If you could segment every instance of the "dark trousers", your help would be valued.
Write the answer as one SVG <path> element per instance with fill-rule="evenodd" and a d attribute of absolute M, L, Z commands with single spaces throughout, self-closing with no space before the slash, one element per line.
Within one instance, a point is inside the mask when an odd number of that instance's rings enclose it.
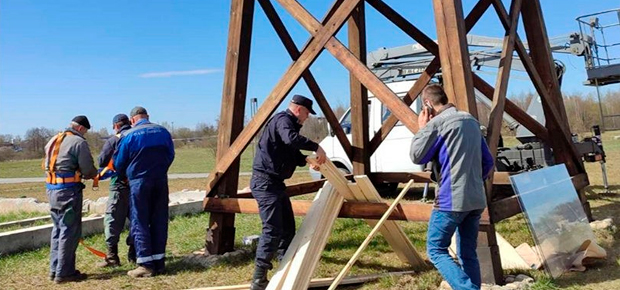
<path fill-rule="evenodd" d="M 257 201 L 262 222 L 262 232 L 256 252 L 256 266 L 267 269 L 273 269 L 271 261 L 276 254 L 283 255 L 293 239 L 295 232 L 295 222 L 290 199 L 284 191 L 285 187 L 283 181 L 274 179 L 260 175 L 254 174 L 250 183 L 252 194 Z"/>
<path fill-rule="evenodd" d="M 47 189 L 47 194 L 50 205 L 50 212 L 53 223 L 53 228 L 51 233 L 50 248 L 50 276 L 63 277 L 69 276 L 75 273 L 76 250 L 81 237 L 82 223 L 81 219 L 83 195 L 82 191 L 84 185 L 79 183 L 69 188 L 57 189 Z"/>
<path fill-rule="evenodd" d="M 164 269 L 165 261 L 165 250 L 167 241 L 169 216 L 168 207 L 168 185 L 167 178 L 160 178 L 158 179 L 136 179 L 130 180 L 130 225 L 131 237 L 133 238 L 137 256 L 136 262 L 140 265 L 151 269 L 159 271 Z"/>
<path fill-rule="evenodd" d="M 126 220 L 129 216 L 130 190 L 128 185 L 111 184 L 104 220 L 104 225 L 107 248 L 110 248 L 118 245 L 121 233 L 125 226 Z M 128 235 L 126 242 L 128 246 L 134 246 L 130 235 Z"/>

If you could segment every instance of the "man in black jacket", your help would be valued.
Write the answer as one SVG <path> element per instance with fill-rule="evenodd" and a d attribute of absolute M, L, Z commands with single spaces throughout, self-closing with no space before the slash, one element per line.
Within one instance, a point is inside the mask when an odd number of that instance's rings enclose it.
<path fill-rule="evenodd" d="M 301 127 L 310 114 L 316 114 L 312 108 L 312 100 L 300 95 L 295 95 L 292 100 L 287 110 L 276 114 L 268 121 L 260 138 L 253 164 L 253 172 L 250 185 L 252 193 L 258 204 L 263 227 L 256 253 L 256 266 L 251 285 L 251 290 L 265 289 L 268 283 L 266 278 L 268 270 L 272 269 L 271 261 L 276 254 L 281 258 L 288 247 L 295 233 L 295 222 L 290 200 L 285 191 L 284 180 L 290 178 L 294 172 L 296 167 L 306 165 L 306 156 L 302 154 L 300 150 L 316 151 L 319 165 L 326 161 L 326 155 L 324 151 L 318 144 L 299 134 Z"/>
<path fill-rule="evenodd" d="M 111 267 L 120 266 L 120 259 L 118 255 L 118 243 L 129 212 L 129 193 L 130 191 L 126 177 L 113 176 L 110 182 L 109 193 L 104 220 L 104 225 L 107 249 L 107 256 L 104 261 L 97 264 L 98 267 Z M 116 134 L 107 139 L 98 158 L 99 166 L 103 168 L 109 165 L 118 144 L 121 136 L 124 131 L 131 129 L 131 125 L 128 117 L 124 114 L 117 114 L 113 119 L 113 127 Z M 131 238 L 128 236 L 126 242 L 129 247 L 128 256 L 129 261 L 135 263 L 136 257 Z M 114 168 L 110 165 L 108 169 Z"/>

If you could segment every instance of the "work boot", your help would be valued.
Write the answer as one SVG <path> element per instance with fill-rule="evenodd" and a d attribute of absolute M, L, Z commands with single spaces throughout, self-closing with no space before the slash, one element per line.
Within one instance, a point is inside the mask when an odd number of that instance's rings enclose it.
<path fill-rule="evenodd" d="M 250 290 L 265 290 L 269 282 L 267 279 L 267 271 L 269 271 L 265 268 L 260 267 L 256 266 L 252 281 L 250 286 Z"/>
<path fill-rule="evenodd" d="M 120 259 L 118 255 L 118 246 L 116 245 L 114 246 L 108 246 L 107 254 L 105 259 L 101 262 L 97 263 L 96 266 L 100 268 L 109 267 L 116 267 L 121 266 Z"/>
<path fill-rule="evenodd" d="M 128 262 L 132 264 L 136 264 L 137 257 L 136 254 L 135 247 L 132 245 L 130 245 L 128 251 L 127 256 Z"/>
<path fill-rule="evenodd" d="M 54 283 L 58 284 L 70 282 L 76 282 L 85 280 L 87 277 L 87 275 L 80 272 L 81 271 L 76 270 L 72 275 L 62 277 L 58 277 L 58 276 L 54 278 Z"/>
<path fill-rule="evenodd" d="M 154 275 L 154 271 L 151 269 L 143 266 L 139 266 L 139 267 L 133 270 L 127 272 L 128 275 L 134 278 L 151 277 Z"/>

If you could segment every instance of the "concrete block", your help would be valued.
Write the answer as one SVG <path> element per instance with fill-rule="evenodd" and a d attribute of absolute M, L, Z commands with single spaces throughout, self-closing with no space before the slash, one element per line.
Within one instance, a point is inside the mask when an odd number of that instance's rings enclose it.
<path fill-rule="evenodd" d="M 49 245 L 51 233 L 53 226 L 52 224 L 39 226 L 1 233 L 0 234 L 0 255 L 3 255 L 13 253 L 20 251 L 38 248 L 47 245 Z M 82 231 L 84 236 L 92 235 L 93 234 L 103 232 L 103 217 L 97 217 L 93 218 L 82 218 Z"/>
<path fill-rule="evenodd" d="M 0 255 L 4 255 L 21 251 L 33 249 L 49 245 L 51 232 L 52 228 L 52 224 L 44 225 L 0 233 Z M 204 196 L 204 192 L 197 192 L 195 198 L 200 200 L 187 201 L 187 197 L 180 198 L 169 205 L 169 211 L 170 217 L 193 213 L 198 213 L 203 211 L 202 204 Z M 82 230 L 83 236 L 87 236 L 104 232 L 103 216 L 95 216 L 93 217 L 82 217 Z M 94 202 L 88 204 L 105 204 L 105 199 L 101 198 Z"/>

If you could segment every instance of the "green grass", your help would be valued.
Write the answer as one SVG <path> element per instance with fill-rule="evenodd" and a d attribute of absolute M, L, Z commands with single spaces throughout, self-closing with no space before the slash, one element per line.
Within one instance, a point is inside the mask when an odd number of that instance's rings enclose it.
<path fill-rule="evenodd" d="M 168 173 L 206 173 L 211 171 L 215 165 L 215 159 L 213 150 L 206 148 L 181 148 L 175 150 L 175 159 Z M 0 162 L 0 178 L 14 178 L 37 177 L 45 177 L 41 166 L 41 159 L 35 159 L 33 160 L 23 160 Z M 240 172 L 246 172 L 251 171 L 253 152 L 250 148 L 242 154 L 241 159 Z M 94 159 L 96 163 L 96 155 Z"/>
<path fill-rule="evenodd" d="M 38 212 L 32 212 L 18 211 L 16 212 L 6 213 L 0 214 L 0 223 L 19 220 L 32 218 L 37 217 L 45 216 L 47 214 Z"/>
<path fill-rule="evenodd" d="M 126 264 L 116 269 L 98 269 L 93 265 L 100 260 L 79 246 L 78 251 L 77 267 L 92 275 L 84 282 L 60 286 L 56 286 L 47 280 L 49 251 L 47 247 L 31 251 L 0 257 L 0 274 L 1 288 L 12 289 L 112 289 L 127 288 L 174 289 L 248 283 L 253 269 L 253 256 L 247 256 L 207 269 L 184 262 L 183 256 L 204 247 L 205 231 L 209 217 L 208 213 L 173 218 L 170 225 L 167 253 L 169 274 L 151 279 L 133 280 L 125 275 L 132 267 Z M 620 232 L 596 231 L 597 242 L 608 251 L 608 259 L 582 273 L 576 272 L 567 273 L 555 280 L 549 280 L 543 271 L 505 271 L 510 274 L 524 273 L 535 278 L 536 282 L 531 289 L 580 289 L 603 290 L 620 289 Z M 598 219 L 620 216 L 620 198 L 618 180 L 620 172 L 620 141 L 611 139 L 620 132 L 608 132 L 603 136 L 608 156 L 607 167 L 612 190 L 617 194 L 603 194 L 599 163 L 586 163 L 591 185 L 587 190 L 594 217 Z M 371 229 L 363 221 L 352 219 L 338 219 L 335 223 L 329 240 L 315 273 L 316 277 L 335 276 L 353 254 Z M 409 270 L 408 266 L 397 259 L 382 236 L 377 236 L 350 271 L 352 276 L 390 271 Z M 354 287 L 343 287 L 343 289 L 436 289 L 442 279 L 436 270 L 430 268 L 415 275 L 381 279 L 376 282 Z M 533 243 L 522 216 L 518 215 L 497 224 L 498 232 L 515 246 L 524 242 Z M 425 244 L 426 223 L 399 222 L 419 253 L 425 258 Z M 236 243 L 240 241 L 242 236 L 260 233 L 260 221 L 257 215 L 236 214 Z M 181 163 L 196 169 L 203 165 L 191 165 L 192 161 L 208 159 L 209 153 L 191 152 L 198 149 L 177 150 L 178 161 L 190 159 Z M 186 180 L 170 185 L 175 188 L 192 188 L 202 186 L 202 180 Z M 85 239 L 87 243 L 101 250 L 104 246 L 104 236 L 100 234 Z M 124 259 L 127 247 L 121 243 L 120 250 Z M 239 186 L 247 185 L 246 179 Z M 186 169 L 182 166 L 174 170 Z M 296 218 L 299 226 L 301 218 Z"/>

